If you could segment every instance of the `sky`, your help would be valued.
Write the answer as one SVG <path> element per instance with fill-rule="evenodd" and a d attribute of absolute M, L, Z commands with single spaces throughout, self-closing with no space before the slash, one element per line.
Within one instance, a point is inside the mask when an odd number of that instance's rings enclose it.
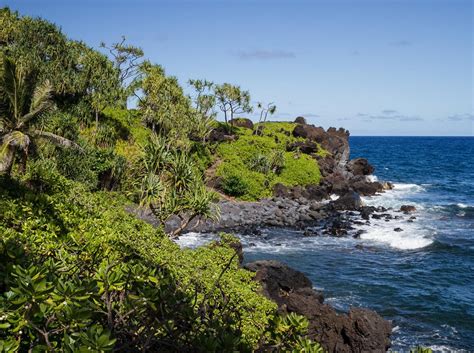
<path fill-rule="evenodd" d="M 189 78 L 204 78 L 219 83 L 230 82 L 250 91 L 252 101 L 275 102 L 277 111 L 271 120 L 291 120 L 300 115 L 305 116 L 309 122 L 327 128 L 331 126 L 345 127 L 354 135 L 453 135 L 474 136 L 474 56 L 473 33 L 474 0 L 334 0 L 330 1 L 274 0 L 204 0 L 200 1 L 104 0 L 0 0 L 0 4 L 26 15 L 45 18 L 57 24 L 70 38 L 83 40 L 92 47 L 98 47 L 101 41 L 108 43 L 118 42 L 123 34 L 129 43 L 142 47 L 148 59 L 163 66 L 168 74 L 177 77 L 184 87 Z"/>

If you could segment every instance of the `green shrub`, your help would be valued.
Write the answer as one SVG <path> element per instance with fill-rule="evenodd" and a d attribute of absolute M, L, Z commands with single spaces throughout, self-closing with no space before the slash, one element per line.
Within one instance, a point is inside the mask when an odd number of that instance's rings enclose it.
<path fill-rule="evenodd" d="M 288 186 L 318 184 L 321 178 L 319 167 L 316 160 L 308 155 L 286 151 L 286 145 L 296 141 L 302 141 L 302 139 L 293 137 L 291 132 L 296 124 L 292 123 L 269 122 L 262 124 L 264 128 L 261 135 L 255 135 L 251 130 L 243 128 L 235 128 L 238 137 L 236 141 L 219 143 L 216 148 L 217 158 L 221 161 L 215 173 L 224 179 L 238 177 L 247 187 L 245 192 L 239 195 L 229 194 L 244 200 L 257 200 L 272 195 L 273 186 L 278 182 Z M 328 153 L 320 147 L 318 154 Z"/>
<path fill-rule="evenodd" d="M 83 185 L 72 182 L 57 174 L 56 186 L 45 193 L 32 192 L 22 184 L 9 179 L 0 181 L 0 256 L 3 260 L 0 264 L 0 341 L 5 351 L 27 350 L 42 351 L 53 348 L 58 351 L 70 352 L 115 350 L 120 348 L 129 351 L 194 351 L 211 352 L 236 351 L 249 352 L 271 344 L 276 338 L 271 332 L 277 306 L 259 294 L 259 284 L 253 280 L 253 273 L 240 268 L 236 254 L 232 247 L 233 237 L 225 236 L 219 244 L 215 243 L 193 250 L 181 249 L 158 230 L 136 219 L 124 211 L 124 201 L 116 194 L 102 192 L 90 193 Z M 299 343 L 288 340 L 287 345 L 297 347 Z"/>
<path fill-rule="evenodd" d="M 266 174 L 270 172 L 272 168 L 272 164 L 269 158 L 265 155 L 261 154 L 257 154 L 257 155 L 251 157 L 251 158 L 248 163 L 250 170 L 261 173 Z"/>
<path fill-rule="evenodd" d="M 224 178 L 221 182 L 220 186 L 223 191 L 228 195 L 233 196 L 241 196 L 248 192 L 248 186 L 239 176 L 233 175 Z"/>

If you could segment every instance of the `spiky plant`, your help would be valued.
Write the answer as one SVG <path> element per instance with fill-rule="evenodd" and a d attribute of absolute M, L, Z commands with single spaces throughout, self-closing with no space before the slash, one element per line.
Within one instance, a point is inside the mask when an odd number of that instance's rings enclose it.
<path fill-rule="evenodd" d="M 29 148 L 38 138 L 44 138 L 60 146 L 80 148 L 77 144 L 61 136 L 42 130 L 38 127 L 38 120 L 55 107 L 52 98 L 52 88 L 49 80 L 39 83 L 35 74 L 16 64 L 7 57 L 1 57 L 0 62 L 0 174 L 10 174 L 17 152 L 20 152 L 22 169 L 24 170 L 28 156 Z"/>

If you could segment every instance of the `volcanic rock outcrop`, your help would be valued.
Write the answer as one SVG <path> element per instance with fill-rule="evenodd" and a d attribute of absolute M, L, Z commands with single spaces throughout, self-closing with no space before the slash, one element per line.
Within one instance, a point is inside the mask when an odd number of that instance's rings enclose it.
<path fill-rule="evenodd" d="M 365 308 L 351 308 L 348 314 L 337 313 L 333 307 L 324 303 L 324 298 L 322 293 L 313 289 L 311 281 L 302 273 L 276 261 L 258 261 L 244 265 L 246 269 L 256 272 L 255 279 L 261 283 L 263 295 L 277 303 L 280 314 L 295 313 L 305 316 L 309 322 L 309 329 L 308 334 L 310 338 L 320 343 L 328 353 L 337 352 L 386 352 L 391 343 L 390 339 L 392 324 L 373 311 Z"/>

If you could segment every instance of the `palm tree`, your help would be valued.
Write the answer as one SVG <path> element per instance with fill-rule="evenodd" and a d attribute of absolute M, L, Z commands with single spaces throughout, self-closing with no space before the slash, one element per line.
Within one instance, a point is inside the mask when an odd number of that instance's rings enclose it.
<path fill-rule="evenodd" d="M 2 57 L 0 61 L 0 174 L 10 174 L 12 169 L 16 153 L 21 152 L 22 170 L 26 165 L 29 148 L 38 138 L 44 138 L 60 146 L 80 148 L 76 143 L 58 135 L 39 129 L 37 124 L 39 119 L 54 108 L 54 104 L 52 100 L 52 87 L 48 80 L 38 84 L 37 76 L 33 72 L 24 70 L 21 66 L 17 66 L 9 57 Z"/>

